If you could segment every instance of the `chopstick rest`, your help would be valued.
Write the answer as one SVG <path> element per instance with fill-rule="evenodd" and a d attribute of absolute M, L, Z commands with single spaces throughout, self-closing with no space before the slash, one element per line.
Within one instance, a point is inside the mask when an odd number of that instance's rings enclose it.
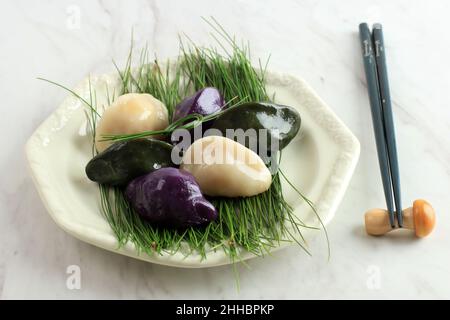
<path fill-rule="evenodd" d="M 420 238 L 425 237 L 431 233 L 435 225 L 435 212 L 432 206 L 427 201 L 420 199 L 414 201 L 413 206 L 403 210 L 402 212 L 403 220 L 403 228 L 414 230 L 416 236 Z M 371 235 L 380 236 L 396 229 L 392 229 L 389 220 L 389 213 L 384 209 L 371 209 L 365 213 L 365 222 L 366 232 Z"/>

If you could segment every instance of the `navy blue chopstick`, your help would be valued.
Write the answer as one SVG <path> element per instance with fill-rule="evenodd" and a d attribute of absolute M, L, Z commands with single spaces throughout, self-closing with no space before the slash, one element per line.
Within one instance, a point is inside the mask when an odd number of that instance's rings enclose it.
<path fill-rule="evenodd" d="M 401 196 L 400 181 L 396 143 L 392 109 L 387 71 L 385 52 L 384 39 L 381 24 L 374 24 L 373 29 L 373 42 L 375 49 L 375 56 L 378 74 L 379 87 L 380 91 L 383 114 L 384 121 L 385 135 L 387 145 L 390 168 L 393 191 L 397 216 L 397 220 L 399 227 L 402 227 L 403 222 L 402 215 Z"/>
<path fill-rule="evenodd" d="M 395 223 L 393 197 L 389 162 L 388 149 L 385 137 L 385 133 L 383 117 L 383 107 L 380 94 L 380 85 L 378 79 L 378 75 L 371 34 L 367 23 L 361 23 L 359 26 L 359 31 L 361 44 L 368 91 L 375 137 L 378 157 L 384 191 L 391 227 L 395 228 Z"/>

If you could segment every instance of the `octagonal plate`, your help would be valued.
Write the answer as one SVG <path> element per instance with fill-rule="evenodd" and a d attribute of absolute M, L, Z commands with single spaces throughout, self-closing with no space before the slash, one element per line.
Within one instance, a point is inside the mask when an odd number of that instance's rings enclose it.
<path fill-rule="evenodd" d="M 199 255 L 193 254 L 186 257 L 182 252 L 171 255 L 148 255 L 144 253 L 138 254 L 132 242 L 120 248 L 108 223 L 101 214 L 98 187 L 86 178 L 84 167 L 91 157 L 91 139 L 87 133 L 87 124 L 82 103 L 72 96 L 68 96 L 49 118 L 45 120 L 29 139 L 26 146 L 26 152 L 34 182 L 44 204 L 55 223 L 70 234 L 81 240 L 110 251 L 147 261 L 160 264 L 182 267 L 209 267 L 230 263 L 229 258 L 221 251 L 211 251 L 203 261 Z M 319 213 L 325 224 L 331 221 L 348 185 L 359 157 L 359 141 L 331 110 L 303 80 L 289 75 L 268 72 L 266 76 L 267 89 L 271 93 L 275 93 L 276 102 L 296 107 L 302 117 L 302 127 L 299 134 L 283 152 L 282 168 L 296 186 L 315 203 Z M 105 104 L 106 86 L 110 92 L 119 87 L 119 80 L 116 74 L 108 74 L 91 77 L 91 84 L 99 99 L 99 105 Z M 314 225 L 318 223 L 312 210 L 296 196 L 295 192 L 288 186 L 284 186 L 285 196 L 290 204 L 294 206 L 296 214 L 309 224 Z M 75 90 L 82 98 L 89 99 L 89 80 L 85 78 Z M 244 251 L 240 254 L 242 259 L 253 258 L 253 254 Z M 315 231 L 308 231 L 306 236 L 313 236 Z M 289 244 L 284 244 L 274 250 L 279 249 Z"/>

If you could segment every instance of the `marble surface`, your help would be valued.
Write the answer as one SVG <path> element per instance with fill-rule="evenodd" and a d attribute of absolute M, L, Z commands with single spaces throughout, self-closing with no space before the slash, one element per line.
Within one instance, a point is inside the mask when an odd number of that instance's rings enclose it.
<path fill-rule="evenodd" d="M 9 1 L 3 2 L 0 14 L 0 36 L 1 40 L 0 81 L 3 98 L 1 105 L 0 129 L 2 134 L 0 160 L 2 175 L 0 182 L 0 297 L 4 299 L 25 298 L 91 299 L 102 298 L 158 299 L 163 298 L 234 298 L 279 299 L 316 298 L 450 298 L 450 217 L 447 213 L 450 206 L 450 99 L 447 93 L 450 83 L 450 39 L 443 35 L 450 6 L 448 1 L 306 1 L 214 1 L 158 1 Z M 111 71 L 111 58 L 123 63 L 129 48 L 131 29 L 134 29 L 134 46 L 140 48 L 148 41 L 149 49 L 161 58 L 174 56 L 178 53 L 177 33 L 184 32 L 199 43 L 212 43 L 208 28 L 200 16 L 215 16 L 230 32 L 251 43 L 253 56 L 265 58 L 271 52 L 271 68 L 303 77 L 313 87 L 361 141 L 361 157 L 354 176 L 335 218 L 329 226 L 332 253 L 331 260 L 327 262 L 326 243 L 321 236 L 310 240 L 313 257 L 308 257 L 298 248 L 292 247 L 276 253 L 271 257 L 249 261 L 249 268 L 240 267 L 240 292 L 236 288 L 233 272 L 229 267 L 200 270 L 183 270 L 154 265 L 120 256 L 83 243 L 67 235 L 53 223 L 42 204 L 27 171 L 23 150 L 26 139 L 63 99 L 66 93 L 35 79 L 40 75 L 73 86 L 88 74 Z M 419 241 L 403 231 L 381 239 L 365 236 L 363 228 L 363 213 L 367 208 L 384 206 L 357 32 L 358 23 L 365 20 L 384 24 L 401 167 L 404 207 L 421 197 L 428 199 L 438 212 L 436 231 L 428 238 Z M 81 273 L 81 289 L 69 285 L 71 266 L 78 266 Z"/>

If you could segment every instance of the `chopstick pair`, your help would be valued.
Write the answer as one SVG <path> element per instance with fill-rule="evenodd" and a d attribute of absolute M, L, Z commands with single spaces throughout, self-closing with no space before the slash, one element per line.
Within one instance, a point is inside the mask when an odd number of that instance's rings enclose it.
<path fill-rule="evenodd" d="M 400 181 L 397 152 L 392 110 L 389 88 L 383 34 L 381 24 L 374 24 L 372 34 L 366 22 L 359 25 L 359 31 L 368 90 L 379 163 L 386 202 L 389 215 L 389 220 L 392 228 L 396 227 L 395 220 L 397 220 L 398 227 L 402 227 L 403 223 L 402 215 Z"/>

